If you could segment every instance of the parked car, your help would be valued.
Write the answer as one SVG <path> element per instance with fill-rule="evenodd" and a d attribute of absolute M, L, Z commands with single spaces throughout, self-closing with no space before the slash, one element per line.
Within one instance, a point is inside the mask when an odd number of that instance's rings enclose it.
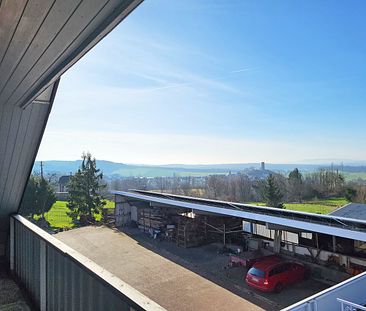
<path fill-rule="evenodd" d="M 268 258 L 261 261 L 257 261 L 249 270 L 246 276 L 246 283 L 250 286 L 265 292 L 281 292 L 283 288 L 289 285 L 302 280 L 306 277 L 307 273 L 306 268 L 302 264 L 295 262 L 286 261 L 282 261 L 279 257 L 271 257 L 273 258 Z"/>

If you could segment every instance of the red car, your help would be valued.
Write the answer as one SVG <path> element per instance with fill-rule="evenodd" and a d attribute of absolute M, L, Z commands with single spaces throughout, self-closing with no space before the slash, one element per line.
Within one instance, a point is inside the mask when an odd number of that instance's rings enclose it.
<path fill-rule="evenodd" d="M 273 291 L 277 292 L 281 292 L 283 288 L 293 283 L 300 281 L 304 279 L 306 275 L 306 269 L 302 264 L 294 262 L 283 261 L 278 257 L 273 257 L 256 262 L 248 272 L 246 276 L 246 283 L 250 286 L 265 292 L 269 292 Z"/>

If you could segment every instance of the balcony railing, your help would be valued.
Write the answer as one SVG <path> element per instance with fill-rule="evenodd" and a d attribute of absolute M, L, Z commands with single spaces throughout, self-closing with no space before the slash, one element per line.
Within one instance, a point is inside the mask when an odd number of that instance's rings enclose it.
<path fill-rule="evenodd" d="M 358 304 L 353 303 L 343 299 L 338 298 L 337 300 L 341 303 L 341 311 L 366 311 L 366 307 L 362 306 Z"/>
<path fill-rule="evenodd" d="M 283 311 L 318 311 L 329 310 L 356 311 L 366 310 L 366 308 L 361 306 L 366 302 L 366 294 L 364 289 L 366 288 L 366 271 L 360 274 L 333 286 L 305 299 L 282 310 Z"/>
<path fill-rule="evenodd" d="M 10 249 L 10 268 L 14 275 L 26 289 L 35 306 L 42 311 L 47 310 L 51 311 L 56 310 L 129 310 L 149 310 L 153 311 L 164 310 L 163 308 L 115 276 L 44 231 L 20 215 L 11 216 Z"/>

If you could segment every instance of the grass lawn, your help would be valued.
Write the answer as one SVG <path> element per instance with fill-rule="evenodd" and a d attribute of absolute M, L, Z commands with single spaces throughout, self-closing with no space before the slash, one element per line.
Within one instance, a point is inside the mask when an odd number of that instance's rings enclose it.
<path fill-rule="evenodd" d="M 314 200 L 308 201 L 301 203 L 285 203 L 285 209 L 305 212 L 323 214 L 327 214 L 344 205 L 350 203 L 344 198 L 329 198 L 331 199 L 318 200 Z M 265 206 L 265 203 L 261 202 L 250 202 L 250 204 L 261 206 Z"/>
<path fill-rule="evenodd" d="M 74 227 L 74 225 L 71 219 L 66 213 L 70 211 L 67 207 L 67 202 L 61 201 L 56 201 L 50 210 L 50 211 L 45 214 L 46 219 L 50 224 L 52 228 L 66 228 L 66 227 L 70 228 Z"/>
<path fill-rule="evenodd" d="M 336 208 L 334 207 L 322 204 L 306 203 L 300 204 L 302 203 L 286 203 L 285 205 L 285 209 L 290 210 L 306 212 L 310 213 L 327 214 L 328 214 Z"/>
<path fill-rule="evenodd" d="M 104 201 L 106 201 L 106 205 L 103 207 L 108 208 L 115 208 L 115 202 L 114 201 L 106 200 Z"/>
<path fill-rule="evenodd" d="M 56 201 L 48 213 L 45 214 L 45 216 L 46 220 L 50 223 L 51 227 L 55 229 L 62 228 L 72 228 L 75 226 L 73 223 L 71 219 L 66 213 L 70 211 L 67 206 L 67 202 L 61 201 Z M 112 201 L 106 200 L 106 204 L 105 207 L 108 208 L 114 208 L 114 202 Z M 98 222 L 101 218 L 101 214 L 96 214 L 95 217 Z"/>
<path fill-rule="evenodd" d="M 246 202 L 246 204 L 254 205 L 259 206 L 265 206 L 267 205 L 263 202 Z"/>

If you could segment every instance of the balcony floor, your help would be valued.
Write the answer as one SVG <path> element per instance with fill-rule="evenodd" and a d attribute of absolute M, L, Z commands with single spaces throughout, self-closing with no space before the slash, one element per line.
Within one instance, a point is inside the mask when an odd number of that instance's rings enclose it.
<path fill-rule="evenodd" d="M 24 310 L 29 311 L 33 309 L 27 304 L 26 299 L 23 294 L 19 287 L 9 275 L 7 271 L 4 267 L 0 265 L 0 311 L 18 311 Z"/>

